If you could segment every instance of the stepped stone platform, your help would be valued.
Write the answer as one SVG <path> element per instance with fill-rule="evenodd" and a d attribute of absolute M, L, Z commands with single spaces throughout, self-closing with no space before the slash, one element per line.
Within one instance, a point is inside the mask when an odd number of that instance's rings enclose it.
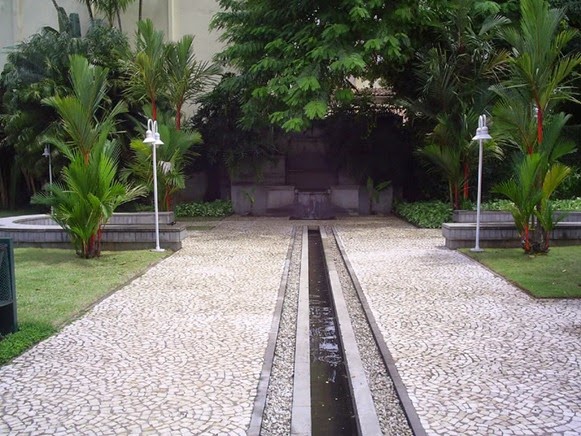
<path fill-rule="evenodd" d="M 70 236 L 46 214 L 30 215 L 4 218 L 0 218 L 0 238 L 12 238 L 15 247 L 71 248 Z M 103 250 L 120 250 L 152 248 L 155 244 L 154 212 L 140 212 L 138 213 L 115 213 L 108 223 L 104 226 L 101 245 Z M 160 247 L 176 251 L 182 248 L 182 242 L 187 236 L 186 226 L 175 224 L 173 212 L 159 212 L 159 227 Z"/>
<path fill-rule="evenodd" d="M 521 242 L 519 235 L 510 212 L 500 211 L 482 211 L 481 215 L 480 232 L 480 246 L 485 248 L 504 247 L 519 247 Z M 476 211 L 462 211 L 456 210 L 453 214 L 453 223 L 443 223 L 442 228 L 442 234 L 445 239 L 445 247 L 452 249 L 474 247 L 476 235 Z M 572 245 L 581 244 L 581 212 L 576 210 L 571 212 L 556 212 L 557 217 L 564 215 L 551 234 L 551 245 Z"/>

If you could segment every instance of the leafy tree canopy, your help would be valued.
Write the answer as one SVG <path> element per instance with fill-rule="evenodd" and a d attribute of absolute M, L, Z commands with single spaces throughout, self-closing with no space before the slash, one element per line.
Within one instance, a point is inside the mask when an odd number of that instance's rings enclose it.
<path fill-rule="evenodd" d="M 246 90 L 244 94 L 242 124 L 246 127 L 253 126 L 267 114 L 270 122 L 281 126 L 288 131 L 303 130 L 312 120 L 324 118 L 335 104 L 350 103 L 354 98 L 355 78 L 373 81 L 380 79 L 392 86 L 410 79 L 401 74 L 414 58 L 417 49 L 433 42 L 433 37 L 444 13 L 448 13 L 453 2 L 449 0 L 430 1 L 398 0 L 387 2 L 380 0 L 345 0 L 338 2 L 320 2 L 261 0 L 250 2 L 239 0 L 219 0 L 222 11 L 215 15 L 212 25 L 223 32 L 223 39 L 228 45 L 218 58 L 241 74 L 222 84 L 227 87 Z M 495 1 L 477 1 L 478 12 L 484 16 L 513 10 L 515 0 Z"/>

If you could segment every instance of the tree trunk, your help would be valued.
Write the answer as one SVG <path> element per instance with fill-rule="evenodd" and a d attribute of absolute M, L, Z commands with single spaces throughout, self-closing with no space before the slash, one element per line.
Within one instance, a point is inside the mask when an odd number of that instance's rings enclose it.
<path fill-rule="evenodd" d="M 92 23 L 94 22 L 94 17 L 91 6 L 91 2 L 90 0 L 86 0 L 86 3 L 89 16 L 91 24 Z"/>
<path fill-rule="evenodd" d="M 165 211 L 170 211 L 172 206 L 172 195 L 170 192 L 170 191 L 169 187 L 166 187 L 164 197 L 164 205 Z"/>
<path fill-rule="evenodd" d="M 120 33 L 121 31 L 122 33 L 122 27 L 120 13 L 119 9 L 117 9 L 116 11 L 117 19 Z"/>
<path fill-rule="evenodd" d="M 141 21 L 142 19 L 143 4 L 143 0 L 139 0 L 138 13 L 138 21 Z"/>
<path fill-rule="evenodd" d="M 181 111 L 183 103 L 182 102 L 178 102 L 178 104 L 176 108 L 176 128 L 177 130 L 181 130 Z"/>
<path fill-rule="evenodd" d="M 464 164 L 464 176 L 463 195 L 463 199 L 468 201 L 469 197 L 469 180 L 470 170 L 469 165 L 466 161 Z"/>

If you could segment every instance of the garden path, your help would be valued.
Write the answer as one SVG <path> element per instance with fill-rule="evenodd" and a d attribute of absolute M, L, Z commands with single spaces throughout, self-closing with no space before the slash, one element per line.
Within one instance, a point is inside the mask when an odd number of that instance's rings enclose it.
<path fill-rule="evenodd" d="M 248 428 L 293 223 L 289 220 L 236 218 L 223 221 L 211 231 L 193 232 L 181 250 L 94 307 L 88 314 L 0 369 L 0 434 L 115 434 L 120 433 L 244 435 Z M 581 300 L 539 301 L 532 298 L 463 255 L 443 248 L 444 241 L 437 230 L 418 230 L 394 218 L 359 218 L 334 221 L 338 232 L 422 424 L 428 434 L 581 434 Z"/>

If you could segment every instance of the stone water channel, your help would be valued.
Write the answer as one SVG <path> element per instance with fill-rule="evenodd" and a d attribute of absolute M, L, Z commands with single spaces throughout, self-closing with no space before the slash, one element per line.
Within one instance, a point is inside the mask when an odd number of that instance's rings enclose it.
<path fill-rule="evenodd" d="M 274 333 L 266 357 L 252 420 L 248 435 L 420 435 L 424 434 L 408 396 L 402 386 L 388 351 L 380 336 L 376 338 L 373 317 L 367 313 L 365 300 L 358 290 L 357 280 L 341 253 L 341 243 L 332 227 L 306 226 L 295 226 L 281 285 L 278 314 L 273 325 Z"/>

